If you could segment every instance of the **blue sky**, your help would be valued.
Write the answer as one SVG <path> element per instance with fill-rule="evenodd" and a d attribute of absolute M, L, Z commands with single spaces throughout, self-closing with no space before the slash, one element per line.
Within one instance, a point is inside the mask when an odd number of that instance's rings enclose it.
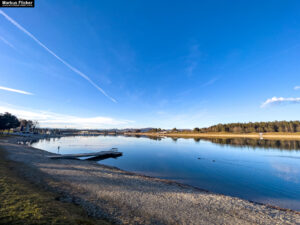
<path fill-rule="evenodd" d="M 0 112 L 9 111 L 23 118 L 40 120 L 41 126 L 55 127 L 102 128 L 146 127 L 185 128 L 204 127 L 218 123 L 280 120 L 299 120 L 300 100 L 300 1 L 294 1 L 113 1 L 71 1 L 45 0 L 36 2 L 35 8 L 2 8 L 0 12 Z"/>

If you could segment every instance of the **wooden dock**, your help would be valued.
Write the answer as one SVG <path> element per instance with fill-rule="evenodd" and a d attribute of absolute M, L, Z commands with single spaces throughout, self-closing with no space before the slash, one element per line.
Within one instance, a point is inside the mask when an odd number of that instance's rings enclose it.
<path fill-rule="evenodd" d="M 72 154 L 63 154 L 51 156 L 49 156 L 49 158 L 54 159 L 78 159 L 81 157 L 91 157 L 86 159 L 88 160 L 105 159 L 105 158 L 116 157 L 122 156 L 122 152 L 119 152 L 114 149 L 111 150 L 107 151 L 103 151 L 90 153 Z"/>

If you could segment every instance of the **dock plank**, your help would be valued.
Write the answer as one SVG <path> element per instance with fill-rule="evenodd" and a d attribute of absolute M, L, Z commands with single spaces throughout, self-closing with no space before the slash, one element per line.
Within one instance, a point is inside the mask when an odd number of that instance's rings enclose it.
<path fill-rule="evenodd" d="M 107 151 L 104 151 L 89 153 L 70 154 L 61 154 L 59 155 L 49 156 L 49 158 L 54 159 L 78 159 L 80 157 L 94 157 L 92 158 L 99 157 L 117 157 L 122 155 L 122 153 L 115 150 L 111 150 Z"/>

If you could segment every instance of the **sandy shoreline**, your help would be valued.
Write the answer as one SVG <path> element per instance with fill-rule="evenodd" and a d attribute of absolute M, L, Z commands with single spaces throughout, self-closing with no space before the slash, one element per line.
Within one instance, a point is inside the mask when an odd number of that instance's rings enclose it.
<path fill-rule="evenodd" d="M 0 146 L 6 151 L 8 159 L 25 164 L 26 168 L 19 172 L 25 177 L 36 184 L 53 191 L 61 193 L 65 196 L 62 200 L 74 202 L 84 207 L 90 215 L 98 217 L 104 217 L 116 223 L 131 224 L 300 224 L 300 213 L 290 210 L 282 210 L 264 205 L 254 203 L 236 198 L 212 193 L 188 186 L 165 180 L 147 177 L 105 166 L 92 162 L 72 160 L 52 160 L 45 157 L 52 154 L 45 151 L 22 145 L 17 145 L 17 138 L 4 138 L 0 139 Z"/>
<path fill-rule="evenodd" d="M 157 133 L 146 133 L 148 132 L 142 133 L 134 133 L 130 132 L 132 133 L 125 133 L 124 135 L 130 136 L 134 136 L 138 135 L 143 136 L 141 135 L 152 137 L 164 137 L 185 138 L 245 138 L 260 139 L 261 137 L 259 133 L 240 134 L 228 133 L 169 133 L 165 134 Z M 279 133 L 281 134 L 273 133 L 263 133 L 263 139 L 268 139 L 289 140 L 300 140 L 300 133 L 285 133 L 287 134 Z"/>

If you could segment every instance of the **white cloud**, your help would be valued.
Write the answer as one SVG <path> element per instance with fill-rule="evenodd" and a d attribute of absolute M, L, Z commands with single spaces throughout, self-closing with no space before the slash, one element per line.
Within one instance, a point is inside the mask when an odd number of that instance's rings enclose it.
<path fill-rule="evenodd" d="M 6 91 L 18 93 L 28 95 L 34 95 L 32 93 L 21 90 L 14 89 L 1 86 L 0 85 L 0 90 L 5 90 Z"/>
<path fill-rule="evenodd" d="M 109 117 L 95 116 L 97 117 L 81 117 L 55 113 L 46 111 L 31 110 L 25 109 L 19 109 L 15 107 L 9 106 L 0 106 L 0 113 L 9 112 L 15 115 L 19 118 L 33 120 L 37 120 L 41 127 L 56 128 L 71 128 L 88 129 L 92 129 L 111 128 L 122 127 L 130 123 L 133 123 L 133 121 L 127 120 L 120 120 Z"/>
<path fill-rule="evenodd" d="M 0 9 L 0 14 L 4 16 L 5 20 L 6 19 L 32 39 L 39 45 L 43 48 L 50 54 L 74 72 L 86 80 L 93 86 L 97 89 L 104 95 L 112 101 L 116 103 L 117 101 L 106 93 L 106 92 L 95 83 L 85 74 L 65 61 L 56 54 L 45 45 L 41 42 L 32 34 L 24 28 L 13 19 L 1 10 Z"/>
<path fill-rule="evenodd" d="M 294 90 L 299 90 L 300 88 L 300 86 L 296 86 L 295 85 Z"/>
<path fill-rule="evenodd" d="M 290 97 L 292 98 L 276 97 L 272 97 L 274 98 L 267 99 L 261 106 L 262 108 L 270 105 L 284 103 L 300 103 L 300 98 L 296 98 Z"/>

